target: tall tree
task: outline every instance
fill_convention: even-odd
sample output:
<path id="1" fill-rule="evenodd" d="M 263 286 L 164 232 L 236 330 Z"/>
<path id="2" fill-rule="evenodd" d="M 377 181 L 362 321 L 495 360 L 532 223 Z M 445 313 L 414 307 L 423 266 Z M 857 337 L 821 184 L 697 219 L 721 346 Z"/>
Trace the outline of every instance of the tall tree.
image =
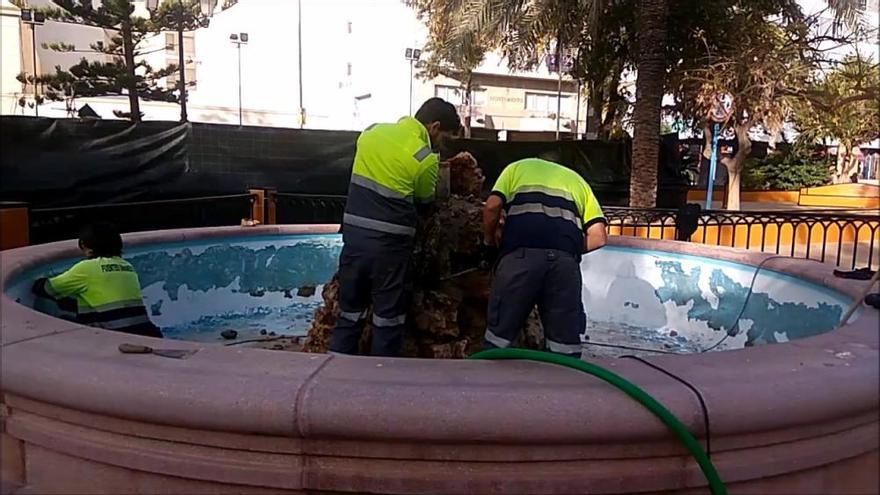
<path id="1" fill-rule="evenodd" d="M 630 184 L 630 207 L 650 208 L 656 206 L 657 182 L 657 169 L 659 158 L 661 111 L 664 89 L 666 62 L 666 31 L 668 7 L 667 0 L 639 0 L 637 14 L 637 35 L 638 43 L 636 97 L 633 114 L 633 137 L 632 168 Z"/>
<path id="2" fill-rule="evenodd" d="M 429 32 L 428 41 L 424 49 L 427 54 L 427 59 L 419 63 L 420 77 L 427 78 L 434 78 L 441 74 L 459 82 L 462 99 L 461 110 L 464 115 L 464 129 L 465 137 L 471 137 L 471 128 L 472 96 L 475 89 L 473 78 L 474 71 L 483 60 L 488 45 L 480 32 L 468 32 L 459 37 L 451 36 L 453 16 L 456 12 L 452 7 L 455 2 L 446 2 L 434 0 L 407 0 L 407 4 L 415 9 L 419 18 L 426 24 Z"/>
<path id="3" fill-rule="evenodd" d="M 176 32 L 178 43 L 178 77 L 177 84 L 181 115 L 181 121 L 185 123 L 188 119 L 187 108 L 187 84 L 192 85 L 194 81 L 186 81 L 186 66 L 184 42 L 184 33 L 194 31 L 199 28 L 208 26 L 210 12 L 202 12 L 202 3 L 198 0 L 166 0 L 161 3 L 156 11 L 151 12 L 151 19 L 156 29 Z"/>
<path id="4" fill-rule="evenodd" d="M 740 187 L 743 168 L 752 148 L 750 132 L 758 126 L 771 135 L 779 132 L 796 96 L 804 87 L 815 67 L 808 36 L 808 27 L 795 0 L 778 0 L 770 2 L 747 2 L 741 0 L 733 4 L 728 19 L 719 20 L 721 30 L 707 34 L 715 38 L 706 39 L 706 55 L 693 61 L 693 65 L 684 67 L 680 86 L 675 88 L 680 106 L 686 116 L 704 124 L 706 142 L 704 156 L 708 157 L 709 143 L 711 132 L 707 118 L 718 94 L 725 93 L 733 96 L 735 102 L 731 117 L 726 126 L 736 139 L 736 150 L 733 156 L 720 158 L 720 162 L 727 170 L 728 178 L 726 202 L 728 209 L 740 209 Z"/>
<path id="5" fill-rule="evenodd" d="M 847 183 L 851 175 L 857 172 L 858 162 L 854 154 L 855 146 L 880 137 L 880 70 L 878 63 L 858 56 L 852 56 L 845 59 L 840 66 L 825 74 L 817 74 L 794 105 L 793 120 L 801 133 L 799 139 L 808 143 L 820 142 L 827 138 L 838 141 L 837 165 L 833 179 L 836 183 Z"/>
<path id="6" fill-rule="evenodd" d="M 112 59 L 108 62 L 89 62 L 84 60 L 75 66 L 77 75 L 70 71 L 56 70 L 56 76 L 61 72 L 68 72 L 63 78 L 73 77 L 94 88 L 101 88 L 106 91 L 100 95 L 127 95 L 129 102 L 129 112 L 115 112 L 117 116 L 137 122 L 142 118 L 139 99 L 169 101 L 176 101 L 176 97 L 159 85 L 160 80 L 177 70 L 174 64 L 156 71 L 142 58 L 138 46 L 149 36 L 158 32 L 161 28 L 149 19 L 134 15 L 135 5 L 133 0 L 103 0 L 96 8 L 91 0 L 53 0 L 53 6 L 40 9 L 48 19 L 102 28 L 111 33 L 109 43 L 92 43 L 89 51 L 106 55 Z M 64 43 L 55 43 L 46 45 L 53 50 L 67 52 L 79 51 L 76 46 Z M 19 4 L 23 4 L 23 0 L 14 0 Z"/>
<path id="7" fill-rule="evenodd" d="M 592 46 L 601 42 L 600 33 L 611 33 L 602 27 L 605 17 L 620 3 L 603 0 L 470 0 L 434 0 L 433 5 L 442 5 L 454 27 L 448 35 L 463 41 L 468 38 L 485 40 L 489 48 L 499 48 L 512 68 L 527 69 L 535 67 L 545 55 L 554 51 L 558 53 L 572 47 Z M 659 148 L 660 113 L 665 75 L 665 43 L 667 19 L 667 0 L 639 0 L 636 4 L 639 30 L 637 35 L 640 48 L 635 58 L 641 84 L 635 102 L 634 122 L 638 129 L 635 134 L 630 204 L 640 206 L 653 206 L 656 200 L 657 168 Z M 613 103 L 602 109 L 603 118 L 610 113 L 612 123 L 626 105 L 619 88 L 620 75 L 629 60 L 621 56 L 603 67 L 603 71 L 590 78 L 589 97 L 605 96 Z M 585 60 L 601 58 L 605 55 L 588 49 Z M 627 33 L 623 33 L 622 42 L 629 43 Z"/>
<path id="8" fill-rule="evenodd" d="M 739 209 L 742 172 L 752 147 L 750 132 L 762 130 L 771 136 L 777 135 L 796 107 L 811 96 L 810 85 L 818 71 L 835 61 L 828 59 L 829 44 L 833 47 L 852 45 L 861 37 L 859 29 L 831 35 L 820 29 L 823 12 L 806 16 L 796 0 L 729 0 L 716 3 L 725 5 L 726 15 L 714 17 L 715 21 L 699 32 L 704 52 L 703 56 L 681 58 L 683 62 L 674 68 L 669 89 L 676 97 L 676 107 L 685 118 L 704 125 L 704 157 L 709 158 L 711 133 L 706 117 L 717 93 L 729 93 L 735 98 L 735 107 L 725 131 L 736 139 L 735 155 L 719 159 L 728 174 L 726 205 L 728 209 Z M 847 15 L 844 9 L 835 12 L 844 22 Z"/>
<path id="9" fill-rule="evenodd" d="M 635 35 L 635 0 L 609 2 L 598 12 L 591 14 L 595 19 L 601 17 L 601 22 L 588 23 L 581 37 L 575 40 L 578 55 L 571 75 L 586 83 L 586 95 L 589 108 L 596 114 L 595 125 L 600 140 L 626 135 L 625 124 L 630 111 L 632 100 L 629 89 L 621 84 L 624 73 L 634 69 Z"/>

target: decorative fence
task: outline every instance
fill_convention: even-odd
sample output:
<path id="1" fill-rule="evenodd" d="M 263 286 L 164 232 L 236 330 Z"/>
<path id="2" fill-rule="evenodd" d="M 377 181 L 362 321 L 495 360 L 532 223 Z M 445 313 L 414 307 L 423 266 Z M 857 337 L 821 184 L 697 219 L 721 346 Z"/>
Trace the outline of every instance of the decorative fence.
<path id="1" fill-rule="evenodd" d="M 880 266 L 880 215 L 869 210 L 851 211 L 708 211 L 688 212 L 684 210 L 605 207 L 611 235 L 626 235 L 652 239 L 681 240 L 706 244 L 733 247 L 816 260 L 850 269 L 867 266 L 876 269 Z M 346 196 L 280 193 L 270 190 L 253 190 L 245 194 L 141 202 L 121 203 L 30 210 L 30 242 L 35 243 L 74 238 L 82 224 L 96 220 L 116 222 L 125 232 L 203 226 L 236 225 L 244 218 L 255 218 L 264 223 L 340 223 L 343 213 Z"/>
<path id="2" fill-rule="evenodd" d="M 257 198 L 255 194 L 243 194 L 138 202 L 116 203 L 55 208 L 29 209 L 30 243 L 35 244 L 67 239 L 76 238 L 82 225 L 90 222 L 101 221 L 111 222 L 124 232 L 207 226 L 238 225 L 242 220 L 252 217 L 252 207 Z"/>
<path id="3" fill-rule="evenodd" d="M 869 266 L 876 269 L 880 263 L 880 215 L 870 211 L 703 211 L 691 218 L 691 229 L 684 228 L 687 220 L 678 209 L 641 209 L 618 207 L 605 207 L 604 211 L 609 222 L 609 230 L 612 235 L 626 235 L 647 238 L 673 240 L 678 239 L 706 244 L 741 248 L 796 257 L 814 259 L 846 268 Z M 267 197 L 270 202 L 274 199 L 279 223 L 337 223 L 341 221 L 345 200 L 345 196 L 278 193 Z"/>
<path id="4" fill-rule="evenodd" d="M 702 211 L 692 219 L 691 229 L 682 229 L 681 212 L 675 210 L 622 208 L 605 208 L 611 234 L 673 240 L 677 238 L 699 243 L 740 248 L 816 260 L 848 268 L 867 266 L 874 268 L 880 265 L 880 217 L 874 212 L 828 211 Z"/>

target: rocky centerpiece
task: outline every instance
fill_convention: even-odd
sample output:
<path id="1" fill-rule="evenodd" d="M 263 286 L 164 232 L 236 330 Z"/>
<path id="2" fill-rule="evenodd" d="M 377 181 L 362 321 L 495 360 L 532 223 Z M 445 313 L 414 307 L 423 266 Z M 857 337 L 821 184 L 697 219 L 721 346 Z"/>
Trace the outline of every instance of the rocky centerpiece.
<path id="1" fill-rule="evenodd" d="M 412 297 L 408 320 L 408 332 L 404 337 L 402 355 L 408 357 L 443 358 L 462 358 L 480 349 L 486 327 L 486 310 L 488 302 L 490 272 L 479 268 L 481 236 L 482 187 L 485 179 L 473 156 L 465 152 L 457 155 L 440 166 L 449 168 L 449 198 L 438 199 L 432 212 L 419 220 L 412 272 L 419 275 L 412 279 Z M 335 275 L 332 281 L 324 286 L 322 294 L 324 303 L 316 312 L 303 351 L 319 353 L 326 352 L 339 310 L 337 300 L 338 283 Z M 542 334 L 538 320 L 533 313 L 527 325 L 523 345 L 527 347 L 538 348 Z M 371 330 L 368 323 L 361 342 L 361 352 L 367 354 Z"/>

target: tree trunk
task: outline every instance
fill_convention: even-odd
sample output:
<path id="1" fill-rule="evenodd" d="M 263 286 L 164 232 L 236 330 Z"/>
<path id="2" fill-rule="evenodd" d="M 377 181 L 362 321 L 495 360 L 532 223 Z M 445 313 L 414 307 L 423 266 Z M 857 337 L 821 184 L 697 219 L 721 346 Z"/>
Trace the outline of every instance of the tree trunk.
<path id="1" fill-rule="evenodd" d="M 725 208 L 729 210 L 741 210 L 740 194 L 742 174 L 743 168 L 746 160 L 750 154 L 752 145 L 748 135 L 749 130 L 752 126 L 750 122 L 744 122 L 734 126 L 738 147 L 736 154 L 731 158 L 725 158 L 720 161 L 727 168 L 728 178 L 726 201 Z"/>
<path id="2" fill-rule="evenodd" d="M 463 126 L 464 137 L 470 140 L 471 136 L 472 119 L 471 121 L 472 105 L 472 97 L 471 93 L 472 83 L 472 76 L 468 75 L 465 81 L 464 88 L 464 94 L 462 99 L 465 115 Z"/>
<path id="3" fill-rule="evenodd" d="M 132 38 L 132 28 L 130 19 L 125 19 L 121 25 L 121 34 L 123 42 L 124 57 L 127 75 L 125 86 L 127 91 L 130 104 L 130 119 L 134 122 L 140 122 L 141 118 L 138 95 L 136 74 L 135 73 L 135 65 L 134 46 Z"/>
<path id="4" fill-rule="evenodd" d="M 659 156 L 661 108 L 664 89 L 665 71 L 665 53 L 667 10 L 667 0 L 640 0 L 638 4 L 637 20 L 638 24 L 638 51 L 636 94 L 633 121 L 634 128 L 630 193 L 630 207 L 650 208 L 656 206 L 657 182 L 657 172 Z"/>
<path id="5" fill-rule="evenodd" d="M 851 176 L 858 171 L 858 161 L 853 153 L 855 145 L 843 143 L 839 143 L 834 177 L 832 181 L 836 184 L 842 184 L 851 183 Z"/>

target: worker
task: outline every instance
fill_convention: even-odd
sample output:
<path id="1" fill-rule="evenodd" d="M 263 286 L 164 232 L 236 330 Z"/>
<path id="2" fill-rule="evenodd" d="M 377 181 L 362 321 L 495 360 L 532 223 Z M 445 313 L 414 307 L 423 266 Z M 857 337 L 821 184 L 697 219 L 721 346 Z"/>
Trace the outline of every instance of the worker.
<path id="1" fill-rule="evenodd" d="M 413 118 L 405 117 L 394 123 L 373 125 L 359 135 L 342 227 L 344 245 L 338 271 L 340 312 L 331 338 L 330 353 L 357 354 L 368 311 L 372 307 L 372 355 L 390 357 L 399 355 L 406 322 L 409 294 L 406 286 L 418 215 L 434 198 L 439 173 L 437 152 L 446 139 L 458 133 L 460 122 L 455 106 L 439 98 L 431 98 L 422 105 Z"/>
<path id="2" fill-rule="evenodd" d="M 132 265 L 122 258 L 123 243 L 120 235 L 114 226 L 108 223 L 99 223 L 83 227 L 79 236 L 79 247 L 86 259 L 78 262 L 71 268 L 58 276 L 37 279 L 33 285 L 33 291 L 36 295 L 53 299 L 63 306 L 72 299 L 71 308 L 76 314 L 76 320 L 82 324 L 125 333 L 162 338 L 162 331 L 151 322 L 143 302 L 138 277 Z"/>
<path id="3" fill-rule="evenodd" d="M 510 164 L 502 171 L 485 204 L 483 212 L 484 256 L 495 267 L 490 293 L 484 348 L 505 348 L 511 345 L 523 328 L 532 309 L 537 305 L 545 336 L 546 347 L 551 352 L 578 357 L 581 353 L 580 335 L 585 333 L 586 321 L 582 300 L 581 255 L 603 247 L 607 241 L 606 222 L 602 210 L 589 185 L 575 172 L 557 163 L 559 155 L 548 153 L 538 158 L 525 159 Z M 500 246 L 496 246 L 496 233 L 504 213 Z"/>

